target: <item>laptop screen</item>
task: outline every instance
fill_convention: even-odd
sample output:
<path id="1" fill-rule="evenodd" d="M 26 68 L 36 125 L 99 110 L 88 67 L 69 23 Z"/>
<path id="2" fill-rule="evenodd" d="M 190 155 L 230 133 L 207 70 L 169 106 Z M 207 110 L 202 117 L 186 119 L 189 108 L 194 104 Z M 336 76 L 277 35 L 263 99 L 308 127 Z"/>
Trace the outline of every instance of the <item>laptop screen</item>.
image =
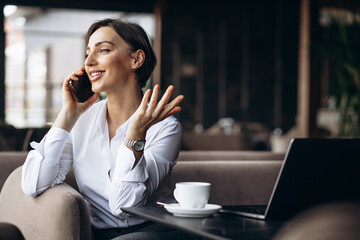
<path id="1" fill-rule="evenodd" d="M 298 138 L 291 141 L 273 191 L 265 214 L 265 219 L 284 220 L 309 207 L 326 202 L 345 200 L 360 199 L 360 139 L 324 139 Z"/>

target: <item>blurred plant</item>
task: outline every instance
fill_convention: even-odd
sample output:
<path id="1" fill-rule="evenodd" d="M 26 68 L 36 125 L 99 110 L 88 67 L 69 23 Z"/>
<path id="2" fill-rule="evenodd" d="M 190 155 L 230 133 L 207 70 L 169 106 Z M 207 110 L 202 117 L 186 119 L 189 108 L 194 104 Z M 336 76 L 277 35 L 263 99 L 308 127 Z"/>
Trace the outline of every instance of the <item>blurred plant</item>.
<path id="1" fill-rule="evenodd" d="M 340 101 L 339 108 L 340 116 L 339 137 L 360 137 L 360 22 L 356 21 L 356 12 L 353 12 L 353 20 L 350 24 L 335 18 L 330 18 L 329 33 L 329 41 L 316 49 L 322 53 L 322 55 L 328 57 L 330 66 L 329 69 L 329 95 L 335 95 Z"/>

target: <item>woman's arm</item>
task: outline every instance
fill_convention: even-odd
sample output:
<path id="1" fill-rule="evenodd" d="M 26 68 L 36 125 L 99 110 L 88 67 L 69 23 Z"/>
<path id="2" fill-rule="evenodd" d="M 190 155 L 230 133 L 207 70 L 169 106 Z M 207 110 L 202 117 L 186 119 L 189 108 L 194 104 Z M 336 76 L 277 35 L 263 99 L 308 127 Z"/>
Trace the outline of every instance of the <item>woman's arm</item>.
<path id="1" fill-rule="evenodd" d="M 160 100 L 158 102 L 159 89 L 159 85 L 155 85 L 150 99 L 151 90 L 145 91 L 141 104 L 132 116 L 126 133 L 126 138 L 133 140 L 146 139 L 145 150 L 141 151 L 136 151 L 122 144 L 119 150 L 118 157 L 115 168 L 109 194 L 109 204 L 111 212 L 116 215 L 121 213 L 120 207 L 141 205 L 146 203 L 146 197 L 150 195 L 168 173 L 171 167 L 175 164 L 180 148 L 182 136 L 182 128 L 176 119 L 170 116 L 182 110 L 179 105 L 185 96 L 180 95 L 170 102 L 169 101 L 174 89 L 174 86 L 169 86 Z"/>
<path id="2" fill-rule="evenodd" d="M 69 136 L 69 133 L 59 128 L 51 128 L 49 132 L 39 144 L 34 142 L 30 144 L 34 149 L 30 151 L 22 168 L 22 189 L 26 195 L 34 197 L 54 185 L 62 183 L 72 164 L 72 147 Z"/>
<path id="3" fill-rule="evenodd" d="M 89 100 L 84 103 L 77 102 L 73 95 L 69 86 L 69 81 L 72 80 L 76 81 L 77 79 L 76 75 L 82 74 L 82 68 L 73 73 L 65 79 L 62 88 L 62 99 L 63 103 L 62 108 L 55 121 L 48 133 L 39 144 L 33 143 L 32 146 L 35 149 L 30 151 L 24 164 L 22 171 L 22 186 L 24 193 L 30 196 L 36 196 L 50 187 L 60 183 L 64 180 L 72 164 L 72 146 L 69 133 L 80 116 L 83 112 L 96 102 L 99 94 L 94 94 Z"/>
<path id="4" fill-rule="evenodd" d="M 132 140 L 145 139 L 148 129 L 155 124 L 181 111 L 181 107 L 177 105 L 179 105 L 185 96 L 179 95 L 173 100 L 169 103 L 170 98 L 173 92 L 174 88 L 173 86 L 169 86 L 162 97 L 158 103 L 159 85 L 154 85 L 152 96 L 150 89 L 146 91 L 143 97 L 141 104 L 131 118 L 131 119 L 126 135 L 127 138 Z M 139 161 L 143 154 L 143 152 L 138 152 L 131 149 L 136 157 L 133 167 L 135 167 Z"/>
<path id="5" fill-rule="evenodd" d="M 133 169 L 133 165 L 135 157 L 131 150 L 130 150 L 122 144 L 118 152 L 115 168 L 113 172 L 109 194 L 109 204 L 111 212 L 115 215 L 121 214 L 120 207 L 126 207 L 144 205 L 147 199 L 157 188 L 161 182 L 167 175 L 176 162 L 181 145 L 182 133 L 182 129 L 181 125 L 175 118 L 171 117 L 155 125 L 148 130 L 144 154 Z"/>

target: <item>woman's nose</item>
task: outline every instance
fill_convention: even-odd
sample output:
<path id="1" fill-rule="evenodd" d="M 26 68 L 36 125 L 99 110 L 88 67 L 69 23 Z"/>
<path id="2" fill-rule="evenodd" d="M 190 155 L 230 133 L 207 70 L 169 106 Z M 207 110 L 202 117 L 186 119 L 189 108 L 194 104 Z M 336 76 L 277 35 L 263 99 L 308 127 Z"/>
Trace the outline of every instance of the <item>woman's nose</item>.
<path id="1" fill-rule="evenodd" d="M 96 59 L 95 59 L 93 54 L 92 53 L 88 53 L 90 54 L 85 58 L 84 65 L 87 66 L 91 66 L 96 64 Z"/>

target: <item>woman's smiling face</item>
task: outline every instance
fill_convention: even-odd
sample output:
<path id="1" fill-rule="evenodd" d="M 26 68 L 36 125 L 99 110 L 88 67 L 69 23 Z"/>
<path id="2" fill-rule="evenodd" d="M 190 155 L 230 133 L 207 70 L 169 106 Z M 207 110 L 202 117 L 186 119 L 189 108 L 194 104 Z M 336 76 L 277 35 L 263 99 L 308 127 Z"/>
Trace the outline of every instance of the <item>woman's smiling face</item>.
<path id="1" fill-rule="evenodd" d="M 110 27 L 101 27 L 90 36 L 88 45 L 86 50 L 85 69 L 89 76 L 90 80 L 92 83 L 92 90 L 95 92 L 105 92 L 109 93 L 116 90 L 117 88 L 122 87 L 122 83 L 126 82 L 131 76 L 136 77 L 132 69 L 133 58 L 131 56 L 129 45 Z"/>

